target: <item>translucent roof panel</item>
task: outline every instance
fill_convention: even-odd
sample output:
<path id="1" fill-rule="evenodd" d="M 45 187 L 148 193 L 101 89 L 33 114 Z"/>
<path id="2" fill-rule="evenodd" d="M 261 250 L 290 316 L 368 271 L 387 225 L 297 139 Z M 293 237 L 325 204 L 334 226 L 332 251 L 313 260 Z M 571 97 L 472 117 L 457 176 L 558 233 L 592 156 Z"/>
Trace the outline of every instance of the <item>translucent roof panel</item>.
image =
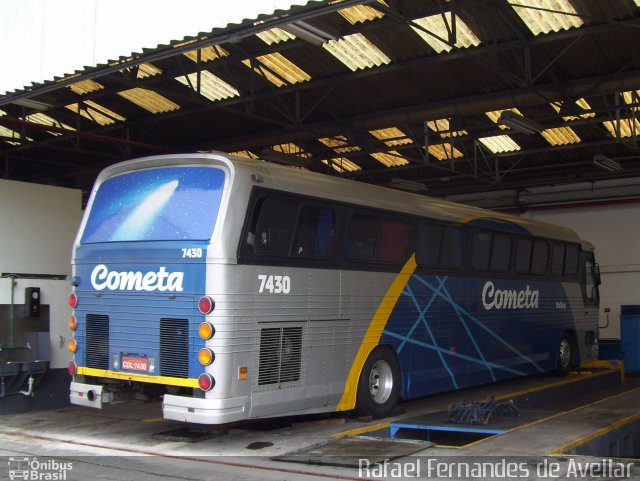
<path id="1" fill-rule="evenodd" d="M 198 85 L 198 73 L 194 72 L 186 76 L 176 77 L 177 81 L 195 90 L 208 99 L 212 101 L 217 101 L 238 96 L 240 95 L 239 91 L 218 77 L 207 70 L 200 71 L 200 85 Z"/>
<path id="2" fill-rule="evenodd" d="M 310 158 L 312 155 L 308 153 L 305 153 L 301 147 L 294 143 L 289 143 L 285 144 L 278 144 L 271 147 L 274 151 L 279 152 L 286 154 L 291 154 L 306 158 Z"/>
<path id="3" fill-rule="evenodd" d="M 300 83 L 311 80 L 311 76 L 281 54 L 277 52 L 261 56 L 255 58 L 259 64 L 253 63 L 253 70 L 260 75 L 263 76 L 270 82 L 278 87 Z M 252 63 L 250 59 L 246 59 L 241 62 L 247 67 L 252 68 Z"/>
<path id="4" fill-rule="evenodd" d="M 592 108 L 585 99 L 581 98 L 574 102 L 574 105 L 571 106 L 571 111 L 575 111 L 575 113 L 564 115 L 562 116 L 563 120 L 567 121 L 571 121 L 581 119 L 592 118 L 596 116 L 595 112 L 591 112 Z M 552 108 L 559 114 L 563 111 L 564 102 L 560 101 L 551 103 Z M 584 113 L 580 112 L 584 111 Z"/>
<path id="5" fill-rule="evenodd" d="M 427 121 L 426 124 L 431 130 L 439 134 L 443 138 L 447 138 L 465 135 L 468 135 L 468 132 L 464 130 L 451 131 L 450 123 L 450 119 L 437 119 L 439 120 Z"/>
<path id="6" fill-rule="evenodd" d="M 337 40 L 331 40 L 323 45 L 323 47 L 351 70 L 354 71 L 361 69 L 371 68 L 377 66 L 390 63 L 391 59 L 361 33 L 348 35 Z"/>
<path id="7" fill-rule="evenodd" d="M 639 109 L 638 104 L 640 104 L 640 90 L 633 91 L 629 91 L 623 92 L 621 94 L 625 103 L 628 105 L 636 105 L 631 109 L 635 111 Z"/>
<path id="8" fill-rule="evenodd" d="M 279 28 L 273 28 L 256 34 L 257 37 L 267 44 L 270 45 L 276 44 L 281 42 L 285 42 L 296 38 L 294 35 Z"/>
<path id="9" fill-rule="evenodd" d="M 493 111 L 485 112 L 485 114 L 490 120 L 498 125 L 500 129 L 505 130 L 509 128 L 504 125 L 499 123 L 499 119 L 502 112 L 506 111 L 510 111 L 520 116 L 525 117 L 517 108 L 513 107 L 514 108 L 510 108 Z"/>
<path id="10" fill-rule="evenodd" d="M 338 11 L 339 14 L 346 19 L 349 23 L 353 25 L 385 17 L 383 13 L 372 6 L 360 5 L 356 5 Z M 382 2 L 381 3 L 386 5 L 386 3 Z"/>
<path id="11" fill-rule="evenodd" d="M 230 55 L 230 53 L 222 47 L 218 45 L 212 46 L 207 46 L 200 49 L 194 49 L 183 54 L 194 62 L 198 63 L 198 56 L 200 56 L 200 62 L 206 62 L 213 61 L 220 58 L 226 57 Z M 176 45 L 176 47 L 189 43 L 193 43 L 195 40 Z"/>
<path id="12" fill-rule="evenodd" d="M 232 155 L 252 159 L 260 159 L 257 155 L 250 151 L 246 150 L 241 150 L 243 151 L 237 151 L 229 153 Z"/>
<path id="13" fill-rule="evenodd" d="M 322 143 L 326 146 L 333 149 L 336 153 L 340 153 L 342 154 L 352 152 L 356 152 L 361 150 L 361 146 L 350 145 L 348 139 L 344 136 L 337 135 L 339 136 L 322 138 L 317 140 Z"/>
<path id="14" fill-rule="evenodd" d="M 151 77 L 162 73 L 161 69 L 150 63 L 143 63 L 138 66 L 137 79 L 141 79 Z"/>
<path id="15" fill-rule="evenodd" d="M 31 122 L 43 125 L 57 127 L 62 128 L 73 131 L 76 129 L 49 116 L 43 113 L 36 113 L 25 116 L 25 120 Z M 58 136 L 63 134 L 59 132 L 49 132 L 51 135 Z"/>
<path id="16" fill-rule="evenodd" d="M 510 3 L 511 6 L 534 35 L 544 34 L 581 27 L 584 23 L 569 0 L 518 0 Z"/>
<path id="17" fill-rule="evenodd" d="M 404 145 L 409 144 L 414 142 L 406 136 L 406 134 L 396 127 L 391 127 L 389 128 L 370 131 L 371 134 L 378 139 L 383 141 L 387 146 L 393 146 Z"/>
<path id="18" fill-rule="evenodd" d="M 441 39 L 449 41 L 449 31 L 453 31 L 452 24 L 452 17 L 455 22 L 455 46 L 458 48 L 466 48 L 479 45 L 481 41 L 469 27 L 457 16 L 452 16 L 451 12 L 445 12 L 443 16 L 439 14 L 412 20 L 410 27 L 429 45 L 438 53 L 447 52 L 451 51 L 453 47 L 449 43 L 443 42 Z"/>
<path id="19" fill-rule="evenodd" d="M 578 143 L 582 141 L 578 135 L 569 127 L 561 127 L 559 128 L 546 129 L 542 131 L 541 130 L 541 134 L 549 144 L 554 146 L 561 145 L 566 145 Z"/>
<path id="20" fill-rule="evenodd" d="M 616 138 L 624 138 L 629 137 L 636 136 L 640 135 L 640 122 L 636 119 L 630 119 L 626 118 L 624 119 L 620 119 L 620 121 L 607 121 L 603 122 L 604 127 L 608 130 L 611 135 Z"/>
<path id="21" fill-rule="evenodd" d="M 163 96 L 152 90 L 141 88 L 138 87 L 118 92 L 119 95 L 142 108 L 152 113 L 157 114 L 181 109 L 180 106 Z"/>
<path id="22" fill-rule="evenodd" d="M 410 162 L 405 158 L 397 151 L 390 151 L 388 152 L 379 152 L 370 154 L 373 158 L 387 167 L 393 167 L 405 165 Z"/>
<path id="23" fill-rule="evenodd" d="M 331 167 L 336 171 L 340 173 L 347 172 L 353 172 L 361 170 L 361 167 L 356 164 L 343 156 L 338 158 L 333 158 L 329 160 L 323 159 L 321 162 Z"/>
<path id="24" fill-rule="evenodd" d="M 491 152 L 495 154 L 499 153 L 519 151 L 521 148 L 512 138 L 507 135 L 497 135 L 499 136 L 494 136 L 479 138 L 479 142 L 487 148 Z"/>
<path id="25" fill-rule="evenodd" d="M 122 116 L 103 106 L 93 101 L 86 100 L 85 102 L 71 104 L 64 106 L 68 109 L 79 114 L 85 118 L 98 124 L 103 126 L 112 124 L 118 121 L 125 121 L 126 119 Z"/>
<path id="26" fill-rule="evenodd" d="M 97 82 L 93 80 L 83 80 L 85 81 L 80 81 L 72 84 L 67 87 L 77 94 L 82 95 L 104 89 L 104 86 Z"/>
<path id="27" fill-rule="evenodd" d="M 465 155 L 450 143 L 444 143 L 442 144 L 433 144 L 428 146 L 428 151 L 430 155 L 436 158 L 441 161 L 448 160 L 455 158 L 461 158 Z"/>

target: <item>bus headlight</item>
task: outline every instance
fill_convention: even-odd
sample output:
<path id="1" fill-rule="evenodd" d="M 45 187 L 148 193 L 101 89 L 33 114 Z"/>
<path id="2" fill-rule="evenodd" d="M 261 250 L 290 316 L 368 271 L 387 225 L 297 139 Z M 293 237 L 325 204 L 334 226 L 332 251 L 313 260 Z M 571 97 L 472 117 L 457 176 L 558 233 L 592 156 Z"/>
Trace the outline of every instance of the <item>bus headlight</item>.
<path id="1" fill-rule="evenodd" d="M 208 348 L 203 348 L 199 351 L 198 355 L 198 359 L 200 363 L 204 366 L 208 366 L 209 365 L 214 361 L 215 357 L 215 356 L 212 350 Z"/>
<path id="2" fill-rule="evenodd" d="M 214 326 L 210 323 L 205 321 L 200 324 L 198 330 L 199 335 L 202 339 L 207 340 L 212 338 L 215 333 L 215 330 Z"/>

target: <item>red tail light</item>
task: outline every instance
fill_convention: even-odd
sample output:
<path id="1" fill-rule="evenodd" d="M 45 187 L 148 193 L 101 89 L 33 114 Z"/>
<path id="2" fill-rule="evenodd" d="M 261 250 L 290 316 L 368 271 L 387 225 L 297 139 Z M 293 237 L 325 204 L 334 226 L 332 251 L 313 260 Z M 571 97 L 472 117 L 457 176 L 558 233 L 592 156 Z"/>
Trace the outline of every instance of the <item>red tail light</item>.
<path id="1" fill-rule="evenodd" d="M 69 307 L 74 308 L 78 305 L 78 299 L 75 293 L 70 293 L 68 297 L 68 303 Z"/>
<path id="2" fill-rule="evenodd" d="M 67 367 L 68 372 L 71 376 L 75 375 L 77 371 L 77 365 L 74 361 L 70 361 L 68 364 L 68 369 Z"/>
<path id="3" fill-rule="evenodd" d="M 199 299 L 198 304 L 198 308 L 201 313 L 206 315 L 212 312 L 215 306 L 213 299 L 208 296 L 204 296 Z"/>
<path id="4" fill-rule="evenodd" d="M 213 377 L 209 374 L 207 373 L 202 373 L 198 378 L 198 384 L 201 390 L 206 391 L 208 391 L 212 389 L 215 385 L 215 381 Z"/>

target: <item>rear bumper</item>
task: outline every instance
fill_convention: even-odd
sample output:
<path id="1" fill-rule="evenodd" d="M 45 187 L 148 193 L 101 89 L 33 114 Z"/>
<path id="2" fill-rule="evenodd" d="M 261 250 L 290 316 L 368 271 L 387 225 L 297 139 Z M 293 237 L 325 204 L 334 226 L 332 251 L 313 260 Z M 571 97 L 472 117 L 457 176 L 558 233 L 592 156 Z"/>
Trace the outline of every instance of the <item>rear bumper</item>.
<path id="1" fill-rule="evenodd" d="M 71 382 L 70 389 L 70 402 L 72 404 L 101 409 L 103 402 L 103 386 L 76 382 Z M 109 402 L 106 399 L 105 402 Z"/>
<path id="2" fill-rule="evenodd" d="M 246 419 L 250 410 L 250 400 L 249 396 L 244 396 L 235 398 L 219 399 L 207 399 L 170 395 L 165 395 L 163 401 L 163 414 L 164 418 L 178 421 L 202 424 L 221 424 Z"/>

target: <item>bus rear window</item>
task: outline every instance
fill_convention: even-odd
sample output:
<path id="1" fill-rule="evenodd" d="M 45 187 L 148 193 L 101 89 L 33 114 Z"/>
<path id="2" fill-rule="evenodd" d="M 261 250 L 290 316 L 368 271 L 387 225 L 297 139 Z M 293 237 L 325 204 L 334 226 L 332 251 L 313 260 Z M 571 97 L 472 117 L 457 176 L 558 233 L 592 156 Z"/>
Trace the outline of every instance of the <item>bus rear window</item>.
<path id="1" fill-rule="evenodd" d="M 194 240 L 210 240 L 214 228 L 220 204 L 224 183 L 225 175 L 222 170 L 208 167 L 169 167 L 130 172 L 107 179 L 98 188 L 81 239 L 81 243 L 90 243 L 128 241 Z"/>

